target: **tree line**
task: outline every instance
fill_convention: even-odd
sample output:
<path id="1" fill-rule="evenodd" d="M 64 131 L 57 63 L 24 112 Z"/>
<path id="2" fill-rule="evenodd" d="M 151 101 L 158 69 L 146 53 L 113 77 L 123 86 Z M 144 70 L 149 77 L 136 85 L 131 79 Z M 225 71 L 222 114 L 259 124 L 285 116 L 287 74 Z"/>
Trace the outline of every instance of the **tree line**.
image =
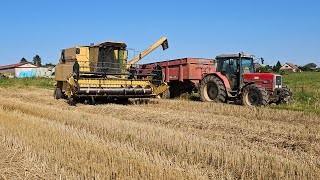
<path id="1" fill-rule="evenodd" d="M 265 65 L 267 66 L 258 67 L 256 70 L 256 72 L 260 72 L 264 73 L 273 72 L 279 73 L 280 69 L 282 66 L 282 64 L 278 61 L 275 66 Z M 317 68 L 317 64 L 313 63 L 309 63 L 303 66 L 299 66 L 297 67 L 303 71 L 311 71 L 316 68 Z"/>
<path id="2" fill-rule="evenodd" d="M 42 66 L 42 60 L 40 56 L 39 55 L 35 55 L 37 56 L 34 56 L 32 62 L 31 61 L 32 64 L 37 66 L 40 67 Z M 19 61 L 22 62 L 30 62 L 25 58 L 24 57 Z M 50 63 L 46 63 L 45 66 L 56 66 L 54 64 Z"/>

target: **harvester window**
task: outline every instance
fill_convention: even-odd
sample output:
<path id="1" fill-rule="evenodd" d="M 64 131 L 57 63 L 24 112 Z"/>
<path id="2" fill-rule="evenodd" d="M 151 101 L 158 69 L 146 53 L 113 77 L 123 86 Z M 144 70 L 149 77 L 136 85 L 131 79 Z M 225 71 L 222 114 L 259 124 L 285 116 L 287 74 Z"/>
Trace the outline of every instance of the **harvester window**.
<path id="1" fill-rule="evenodd" d="M 65 50 L 62 50 L 61 53 L 61 62 L 64 63 L 65 63 Z"/>
<path id="2" fill-rule="evenodd" d="M 76 54 L 80 54 L 81 53 L 80 48 L 76 48 Z"/>

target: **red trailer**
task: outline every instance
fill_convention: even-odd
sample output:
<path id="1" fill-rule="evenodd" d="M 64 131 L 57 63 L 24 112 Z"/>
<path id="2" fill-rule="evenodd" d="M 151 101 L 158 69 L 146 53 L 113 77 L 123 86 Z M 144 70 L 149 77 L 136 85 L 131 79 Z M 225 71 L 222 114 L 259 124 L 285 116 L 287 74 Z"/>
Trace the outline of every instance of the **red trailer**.
<path id="1" fill-rule="evenodd" d="M 170 87 L 170 94 L 171 98 L 177 97 L 184 93 L 191 93 L 194 89 L 197 90 L 204 75 L 210 73 L 216 72 L 216 63 L 214 59 L 192 58 L 181 58 L 183 59 L 178 59 L 152 63 L 141 65 L 142 69 L 146 68 L 148 69 L 152 69 L 159 65 L 162 67 L 165 76 L 165 80 Z"/>

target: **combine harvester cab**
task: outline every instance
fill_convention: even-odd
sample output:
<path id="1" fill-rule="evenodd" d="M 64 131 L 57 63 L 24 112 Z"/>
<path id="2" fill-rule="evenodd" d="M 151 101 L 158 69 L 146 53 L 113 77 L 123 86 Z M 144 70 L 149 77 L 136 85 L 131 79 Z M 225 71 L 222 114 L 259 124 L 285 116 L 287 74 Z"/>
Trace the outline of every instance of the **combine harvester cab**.
<path id="1" fill-rule="evenodd" d="M 166 38 L 162 38 L 145 51 L 144 51 L 132 60 L 127 63 L 128 52 L 127 54 L 126 44 L 121 42 L 105 42 L 100 44 L 89 46 L 79 46 L 62 50 L 60 59 L 55 72 L 56 87 L 54 93 L 55 99 L 66 98 L 68 99 L 69 104 L 74 105 L 77 99 L 91 100 L 94 104 L 97 98 L 104 98 L 112 100 L 128 100 L 128 98 L 147 98 L 154 97 L 168 89 L 168 85 L 164 81 L 162 70 L 160 67 L 149 69 L 141 69 L 135 64 L 141 59 L 161 45 L 164 47 L 164 51 L 168 47 Z"/>

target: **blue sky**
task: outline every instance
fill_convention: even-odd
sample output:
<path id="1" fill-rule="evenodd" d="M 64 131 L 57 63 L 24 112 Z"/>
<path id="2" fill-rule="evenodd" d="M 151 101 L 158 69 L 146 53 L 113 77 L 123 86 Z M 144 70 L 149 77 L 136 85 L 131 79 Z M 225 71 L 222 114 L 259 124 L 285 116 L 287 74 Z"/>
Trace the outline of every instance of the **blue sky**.
<path id="1" fill-rule="evenodd" d="M 306 0 L 302 1 L 294 0 L 288 1 L 270 0 L 266 1 L 232 0 L 219 1 L 215 0 L 193 0 L 175 1 L 171 0 L 151 1 L 111 1 L 95 0 L 87 1 L 71 0 L 67 1 L 57 0 L 53 1 L 33 0 L 27 1 L 23 0 L 1 1 L 0 12 L 0 65 L 15 63 L 25 56 L 30 62 L 37 53 L 41 56 L 43 63 L 51 62 L 57 63 L 59 55 L 61 49 L 77 45 L 87 45 L 109 40 L 113 40 L 126 42 L 128 46 L 139 51 L 143 50 L 162 36 L 168 36 L 170 48 L 164 52 L 157 50 L 144 59 L 141 63 L 186 57 L 194 57 L 213 58 L 217 55 L 224 53 L 238 53 L 242 51 L 264 58 L 268 64 L 274 64 L 278 59 L 283 63 L 287 61 L 302 65 L 312 61 L 320 65 L 320 2 L 315 0 Z"/>

